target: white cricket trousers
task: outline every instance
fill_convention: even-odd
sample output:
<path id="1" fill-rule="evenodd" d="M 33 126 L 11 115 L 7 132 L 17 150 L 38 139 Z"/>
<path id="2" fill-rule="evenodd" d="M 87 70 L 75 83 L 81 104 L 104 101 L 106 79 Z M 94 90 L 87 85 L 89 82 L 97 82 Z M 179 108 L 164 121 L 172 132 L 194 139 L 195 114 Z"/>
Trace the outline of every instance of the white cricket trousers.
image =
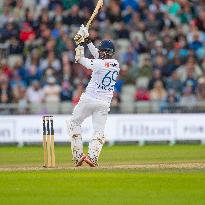
<path id="1" fill-rule="evenodd" d="M 74 109 L 70 122 L 68 125 L 68 128 L 69 134 L 71 138 L 71 147 L 74 161 L 78 161 L 79 159 L 83 153 L 83 148 L 81 132 L 81 125 L 82 123 L 87 117 L 92 116 L 92 121 L 94 133 L 91 140 L 89 144 L 88 156 L 92 159 L 93 159 L 93 162 L 97 163 L 98 158 L 103 145 L 105 141 L 104 132 L 106 122 L 110 104 L 107 102 L 90 97 L 85 94 L 82 94 L 82 95 L 79 102 Z"/>
<path id="2" fill-rule="evenodd" d="M 80 100 L 77 105 L 76 105 L 72 114 L 72 115 L 70 123 L 74 125 L 73 130 L 75 133 L 72 134 L 81 134 L 81 125 L 82 123 L 87 117 L 92 116 L 92 121 L 94 133 L 97 133 L 104 134 L 104 131 L 108 113 L 109 111 L 110 104 L 101 100 L 96 99 L 88 96 L 85 95 L 87 94 L 82 94 Z"/>

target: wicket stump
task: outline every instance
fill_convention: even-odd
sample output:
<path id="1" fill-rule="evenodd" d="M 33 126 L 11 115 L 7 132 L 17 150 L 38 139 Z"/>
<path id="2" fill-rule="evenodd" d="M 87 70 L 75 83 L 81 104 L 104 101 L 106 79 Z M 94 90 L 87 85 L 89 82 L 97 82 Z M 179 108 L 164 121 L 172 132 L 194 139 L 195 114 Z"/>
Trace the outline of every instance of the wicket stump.
<path id="1" fill-rule="evenodd" d="M 44 162 L 43 166 L 48 168 L 53 167 L 55 167 L 55 157 L 54 140 L 54 131 L 53 120 L 53 116 L 43 116 L 43 139 L 44 157 Z"/>

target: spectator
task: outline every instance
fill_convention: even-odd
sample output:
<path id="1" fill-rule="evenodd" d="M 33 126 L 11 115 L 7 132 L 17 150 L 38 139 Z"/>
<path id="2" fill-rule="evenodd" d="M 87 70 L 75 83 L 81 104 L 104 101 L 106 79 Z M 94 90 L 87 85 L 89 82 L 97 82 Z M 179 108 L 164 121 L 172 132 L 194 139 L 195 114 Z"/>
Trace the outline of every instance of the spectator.
<path id="1" fill-rule="evenodd" d="M 168 113 L 172 112 L 171 113 L 176 111 L 177 106 L 176 106 L 179 101 L 179 98 L 176 93 L 175 90 L 171 89 L 169 89 L 167 95 L 163 101 L 161 105 L 161 109 L 160 107 L 161 112 L 170 112 Z"/>
<path id="2" fill-rule="evenodd" d="M 117 2 L 113 1 L 110 1 L 109 6 L 107 12 L 107 17 L 112 24 L 116 22 L 122 22 L 122 16 L 120 6 Z"/>
<path id="3" fill-rule="evenodd" d="M 130 18 L 129 25 L 129 26 L 134 33 L 136 31 L 145 32 L 146 27 L 145 22 L 141 20 L 141 16 L 140 13 L 133 13 L 132 18 L 131 20 Z"/>
<path id="4" fill-rule="evenodd" d="M 154 70 L 159 70 L 160 72 L 163 77 L 167 77 L 170 76 L 170 73 L 166 72 L 168 71 L 167 69 L 167 65 L 166 58 L 161 55 L 157 55 L 159 56 L 156 56 L 155 61 L 153 67 Z"/>
<path id="5" fill-rule="evenodd" d="M 27 114 L 28 110 L 28 107 L 26 95 L 26 88 L 24 87 L 20 87 L 19 92 L 18 107 L 18 113 L 21 114 Z"/>
<path id="6" fill-rule="evenodd" d="M 179 99 L 175 91 L 176 90 L 170 89 L 169 88 L 167 95 L 164 100 L 164 101 L 168 107 L 169 106 L 174 105 L 179 102 Z"/>
<path id="7" fill-rule="evenodd" d="M 139 5 L 137 1 L 133 0 L 122 0 L 121 7 L 122 5 L 123 10 L 128 9 L 126 8 L 130 7 L 134 10 L 137 11 L 139 7 Z"/>
<path id="8" fill-rule="evenodd" d="M 181 61 L 179 57 L 180 56 L 175 56 L 172 60 L 168 60 L 168 61 L 167 65 L 168 63 L 166 70 L 167 68 L 167 74 L 168 72 L 170 76 L 175 70 L 176 72 L 177 68 L 181 66 Z"/>
<path id="9" fill-rule="evenodd" d="M 196 100 L 197 100 L 195 96 L 192 91 L 192 87 L 188 85 L 183 89 L 183 94 L 181 98 L 180 104 L 183 106 L 194 106 L 196 104 Z"/>
<path id="10" fill-rule="evenodd" d="M 161 81 L 163 84 L 164 86 L 165 84 L 163 81 L 162 76 L 160 70 L 157 69 L 153 71 L 153 75 L 149 82 L 148 87 L 149 90 L 153 89 L 154 87 L 155 82 L 157 81 Z"/>
<path id="11" fill-rule="evenodd" d="M 193 77 L 196 79 L 200 77 L 202 74 L 202 72 L 199 66 L 196 62 L 196 61 L 193 57 L 189 57 L 186 63 L 183 65 L 177 68 L 178 75 L 179 75 L 181 80 L 184 81 L 185 81 L 188 75 L 188 73 L 192 73 L 191 72 L 193 73 Z"/>
<path id="12" fill-rule="evenodd" d="M 49 2 L 49 0 L 40 0 L 39 2 L 40 8 L 46 8 L 48 6 Z"/>
<path id="13" fill-rule="evenodd" d="M 138 88 L 135 94 L 135 100 L 138 101 L 149 101 L 150 99 L 150 95 L 149 91 L 144 87 L 142 86 Z"/>
<path id="14" fill-rule="evenodd" d="M 64 9 L 69 11 L 72 7 L 78 3 L 78 1 L 76 0 L 62 0 L 62 4 Z"/>
<path id="15" fill-rule="evenodd" d="M 48 67 L 50 66 L 50 67 L 54 68 L 55 72 L 58 72 L 61 68 L 60 62 L 59 59 L 58 60 L 55 56 L 55 53 L 52 51 L 51 50 L 48 54 L 47 58 L 41 61 L 40 67 L 44 70 Z"/>
<path id="16" fill-rule="evenodd" d="M 92 0 L 80 0 L 79 3 L 79 8 L 81 9 L 85 9 L 86 8 L 90 10 L 91 11 L 93 11 L 95 7 L 94 5 L 94 1 Z"/>
<path id="17" fill-rule="evenodd" d="M 150 99 L 153 101 L 162 101 L 165 97 L 167 94 L 166 90 L 164 89 L 162 81 L 158 80 L 154 83 L 154 87 L 150 92 Z"/>
<path id="18" fill-rule="evenodd" d="M 205 73 L 204 71 L 204 76 L 200 78 L 199 77 L 197 89 L 197 95 L 199 101 L 200 99 L 200 101 L 205 99 Z"/>
<path id="19" fill-rule="evenodd" d="M 0 16 L 0 26 L 2 26 L 3 25 L 4 26 L 7 22 L 8 24 L 9 20 L 11 17 L 9 10 L 9 7 L 8 6 L 4 6 L 3 9 L 3 11 L 1 15 Z"/>
<path id="20" fill-rule="evenodd" d="M 40 58 L 39 51 L 37 49 L 33 49 L 31 53 L 26 59 L 25 64 L 25 68 L 28 69 L 33 65 L 37 66 L 41 71 L 42 69 L 40 67 Z"/>
<path id="21" fill-rule="evenodd" d="M 40 81 L 42 73 L 39 68 L 35 65 L 30 65 L 32 66 L 28 69 L 26 79 L 27 85 L 30 85 L 33 80 L 35 80 Z"/>
<path id="22" fill-rule="evenodd" d="M 170 15 L 167 14 L 169 13 L 164 13 L 164 15 L 162 19 L 161 20 L 160 25 L 161 29 L 163 29 L 167 28 L 171 29 L 175 28 L 175 24 L 173 20 L 171 19 Z M 162 6 L 163 5 L 159 5 L 159 10 Z"/>
<path id="23" fill-rule="evenodd" d="M 150 60 L 149 56 L 145 56 L 141 62 L 142 63 L 139 68 L 138 71 L 138 77 L 147 77 L 145 78 L 150 79 L 152 76 L 152 67 L 151 58 Z"/>
<path id="24" fill-rule="evenodd" d="M 10 40 L 9 48 L 9 52 L 12 56 L 12 54 L 15 55 L 19 54 L 19 55 L 23 53 L 23 46 L 18 40 L 16 37 L 17 36 L 12 36 Z"/>
<path id="25" fill-rule="evenodd" d="M 202 48 L 203 44 L 201 40 L 200 42 L 199 35 L 198 33 L 194 33 L 193 35 L 193 39 L 191 43 L 189 44 L 189 48 L 195 51 L 195 53 L 198 49 Z"/>
<path id="26" fill-rule="evenodd" d="M 55 39 L 57 39 L 60 35 L 60 31 L 61 33 L 62 26 L 61 22 L 57 21 L 54 26 L 53 30 L 51 32 L 51 37 Z"/>
<path id="27" fill-rule="evenodd" d="M 22 42 L 26 42 L 26 41 L 30 40 L 30 39 L 35 37 L 35 32 L 29 24 L 30 23 L 24 22 L 26 23 L 23 23 L 22 29 L 20 31 L 20 35 L 19 37 Z"/>
<path id="28" fill-rule="evenodd" d="M 55 103 L 60 102 L 60 97 L 61 87 L 57 84 L 56 83 L 56 79 L 54 77 L 50 77 L 47 79 L 47 83 L 44 87 L 43 90 L 45 97 L 45 102 L 50 103 Z"/>
<path id="29" fill-rule="evenodd" d="M 12 91 L 10 85 L 9 87 L 8 77 L 5 75 L 1 74 L 0 79 L 0 103 L 11 103 L 12 101 Z"/>
<path id="30" fill-rule="evenodd" d="M 12 71 L 10 67 L 8 65 L 6 59 L 2 58 L 4 59 L 1 59 L 0 64 L 0 74 L 4 74 L 9 78 L 13 77 L 12 76 Z"/>
<path id="31" fill-rule="evenodd" d="M 137 53 L 140 54 L 147 52 L 146 51 L 145 44 L 144 46 L 143 42 L 141 42 L 139 38 L 141 38 L 136 36 L 132 39 L 132 46 Z"/>
<path id="32" fill-rule="evenodd" d="M 18 85 L 25 87 L 26 87 L 27 83 L 27 72 L 24 66 L 21 58 L 17 58 L 15 62 L 14 63 L 12 70 L 12 77 L 10 83 L 10 84 L 12 88 Z"/>
<path id="33" fill-rule="evenodd" d="M 180 80 L 177 72 L 175 71 L 174 71 L 171 76 L 167 79 L 166 83 L 166 87 L 168 90 L 172 89 L 178 94 L 180 94 L 182 92 L 183 84 Z"/>
<path id="34" fill-rule="evenodd" d="M 60 2 L 57 2 L 54 8 L 54 16 L 52 20 L 53 24 L 54 22 L 54 27 L 57 31 L 61 25 L 62 20 L 63 22 L 64 17 L 63 12 L 63 8 Z"/>
<path id="35" fill-rule="evenodd" d="M 165 56 L 167 54 L 167 50 L 163 47 L 163 45 L 162 41 L 158 40 L 155 42 L 155 46 L 152 50 L 151 48 L 151 54 L 152 58 L 158 56 Z"/>
<path id="36" fill-rule="evenodd" d="M 184 87 L 190 86 L 192 90 L 192 91 L 194 94 L 197 86 L 197 81 L 194 77 L 194 75 L 193 70 L 188 70 L 187 73 L 187 77 L 184 82 Z"/>
<path id="37" fill-rule="evenodd" d="M 18 36 L 18 28 L 16 28 L 12 22 L 9 22 L 9 23 L 5 25 L 1 32 L 1 39 L 3 42 L 7 40 L 11 39 L 11 37 L 16 36 Z"/>
<path id="38" fill-rule="evenodd" d="M 196 27 L 197 25 L 198 29 L 204 32 L 205 32 L 205 21 L 204 23 L 205 15 L 205 8 L 202 7 L 202 9 L 200 6 L 199 10 L 199 14 L 196 19 L 195 21 L 196 23 Z"/>
<path id="39" fill-rule="evenodd" d="M 116 38 L 123 39 L 129 39 L 130 37 L 129 30 L 128 30 L 123 22 L 121 22 L 119 26 L 119 27 L 120 28 L 115 31 L 116 33 L 115 32 Z"/>
<path id="40" fill-rule="evenodd" d="M 62 103 L 64 101 L 71 101 L 73 96 L 73 90 L 74 90 L 72 86 L 69 82 L 69 81 L 64 80 L 62 83 L 62 88 L 61 93 L 60 95 Z"/>
<path id="41" fill-rule="evenodd" d="M 156 33 L 160 28 L 160 23 L 159 19 L 156 19 L 156 15 L 154 13 L 150 12 L 147 14 L 146 26 L 146 30 L 148 30 L 148 31 Z"/>
<path id="42" fill-rule="evenodd" d="M 177 16 L 179 11 L 180 11 L 181 7 L 179 3 L 177 1 L 173 0 L 168 0 L 166 4 L 163 5 L 163 10 L 164 8 L 166 12 L 167 11 L 170 15 Z"/>
<path id="43" fill-rule="evenodd" d="M 130 45 L 127 50 L 126 53 L 125 51 L 121 57 L 122 60 L 121 61 L 122 64 L 133 65 L 133 64 L 137 64 L 138 60 L 138 56 L 136 52 L 132 46 Z"/>
<path id="44" fill-rule="evenodd" d="M 29 86 L 27 91 L 26 94 L 27 99 L 29 103 L 36 103 L 38 104 L 44 102 L 44 93 L 40 86 L 40 84 L 38 80 L 33 80 L 31 84 L 31 86 Z"/>
<path id="45" fill-rule="evenodd" d="M 77 5 L 73 5 L 70 12 L 69 11 L 69 15 L 65 17 L 64 22 L 65 24 L 70 25 L 78 25 L 78 26 L 82 24 L 83 22 L 83 20 L 81 16 L 80 17 L 79 7 Z"/>

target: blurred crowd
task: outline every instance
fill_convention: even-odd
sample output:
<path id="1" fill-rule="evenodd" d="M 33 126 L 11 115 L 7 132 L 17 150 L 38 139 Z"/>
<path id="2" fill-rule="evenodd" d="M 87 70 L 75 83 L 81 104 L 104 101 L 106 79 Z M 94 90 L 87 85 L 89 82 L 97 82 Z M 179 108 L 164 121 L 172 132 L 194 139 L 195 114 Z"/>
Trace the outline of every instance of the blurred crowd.
<path id="1" fill-rule="evenodd" d="M 101 39 L 112 39 L 116 47 L 116 57 L 120 63 L 121 71 L 120 76 L 116 84 L 113 102 L 113 106 L 119 106 L 124 85 L 135 85 L 136 91 L 133 97 L 136 101 L 158 101 L 165 104 L 179 103 L 183 105 L 192 104 L 205 99 L 205 0 L 105 0 L 103 8 L 98 15 L 90 30 L 90 37 L 94 44 L 98 45 Z M 95 7 L 97 1 L 91 0 L 0 0 L 0 103 L 19 103 L 24 104 L 28 103 L 57 102 L 70 101 L 75 105 L 78 101 L 80 96 L 88 83 L 91 73 L 80 65 L 74 63 L 74 46 L 73 37 L 81 24 L 86 23 L 90 17 Z M 86 49 L 86 56 L 91 57 L 90 53 Z"/>

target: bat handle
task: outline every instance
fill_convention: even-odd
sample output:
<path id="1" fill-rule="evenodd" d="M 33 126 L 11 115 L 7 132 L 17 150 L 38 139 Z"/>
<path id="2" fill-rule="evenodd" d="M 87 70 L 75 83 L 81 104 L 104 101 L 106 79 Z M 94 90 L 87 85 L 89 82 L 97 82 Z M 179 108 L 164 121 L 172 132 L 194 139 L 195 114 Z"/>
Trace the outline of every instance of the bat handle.
<path id="1" fill-rule="evenodd" d="M 89 20 L 86 25 L 86 26 L 89 31 L 90 24 L 91 26 L 91 21 Z"/>

